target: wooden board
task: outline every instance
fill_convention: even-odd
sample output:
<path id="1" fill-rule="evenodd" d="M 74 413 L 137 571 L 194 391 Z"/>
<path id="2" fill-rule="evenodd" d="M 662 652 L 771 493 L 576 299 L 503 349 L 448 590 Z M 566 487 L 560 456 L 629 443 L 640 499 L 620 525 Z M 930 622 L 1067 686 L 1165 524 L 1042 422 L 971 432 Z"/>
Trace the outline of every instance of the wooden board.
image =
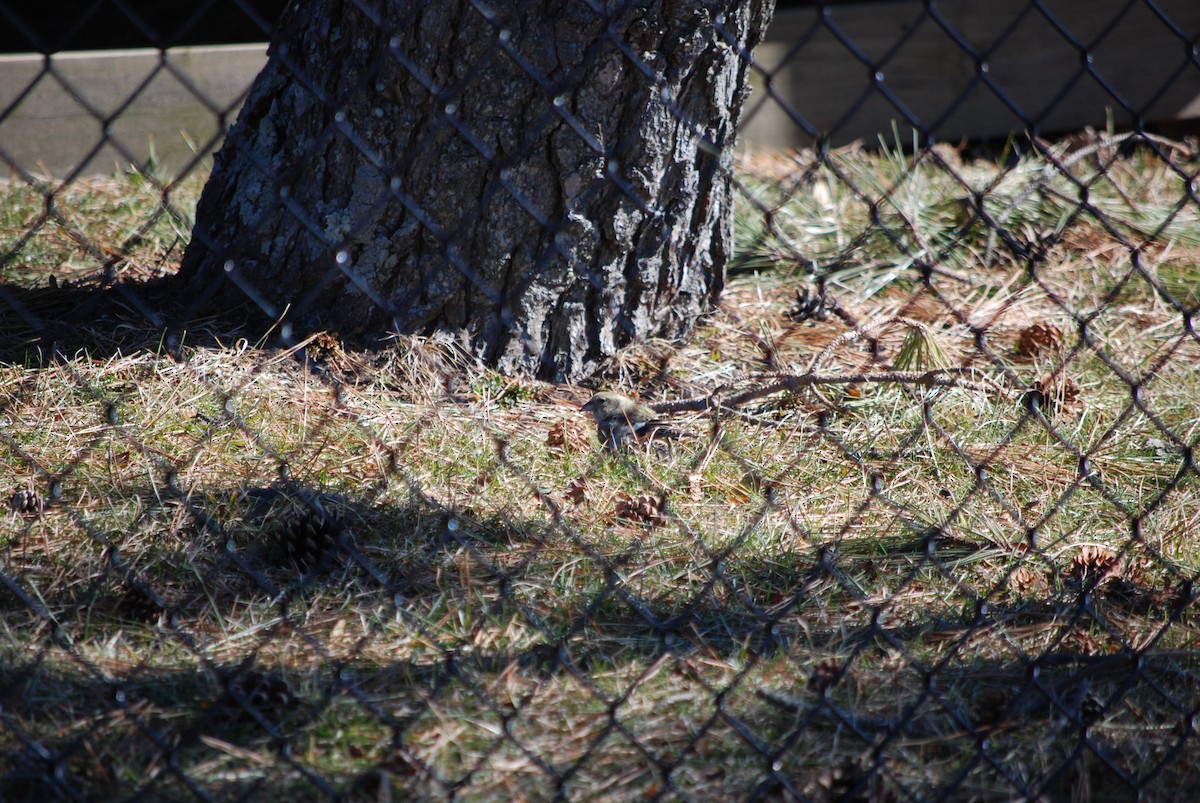
<path id="1" fill-rule="evenodd" d="M 1042 0 L 1040 11 L 1027 0 L 944 0 L 927 4 L 919 1 L 856 3 L 780 11 L 755 58 L 766 74 L 759 76 L 743 142 L 759 146 L 807 146 L 816 132 L 838 145 L 860 138 L 871 144 L 894 141 L 891 124 L 896 121 L 905 144 L 911 143 L 912 119 L 943 141 L 1004 137 L 1011 131 L 1033 129 L 1045 135 L 1107 125 L 1109 119 L 1122 128 L 1140 117 L 1149 124 L 1200 118 L 1200 60 L 1190 43 L 1200 41 L 1200 3 L 1195 0 L 1157 0 L 1157 6 L 1178 30 L 1174 30 L 1143 3 L 1124 0 Z"/>
<path id="2" fill-rule="evenodd" d="M 16 176 L 21 170 L 62 180 L 75 175 L 111 174 L 128 168 L 131 161 L 144 166 L 153 151 L 158 169 L 173 177 L 201 154 L 208 154 L 221 137 L 224 124 L 232 122 L 246 90 L 266 60 L 266 44 L 174 48 L 163 52 L 150 49 L 63 53 L 48 57 L 38 54 L 0 56 L 0 163 Z"/>
<path id="3" fill-rule="evenodd" d="M 1192 54 L 1190 40 L 1200 40 L 1200 1 L 1158 0 L 1158 6 L 1179 30 L 1174 31 L 1143 3 L 1124 0 L 1042 0 L 1042 12 L 1025 0 L 945 0 L 927 5 L 920 0 L 895 0 L 781 9 L 754 58 L 760 68 L 744 122 L 742 144 L 757 147 L 800 147 L 811 143 L 814 132 L 834 143 L 894 141 L 893 122 L 904 145 L 912 143 L 912 119 L 943 141 L 999 137 L 1031 127 L 1046 135 L 1093 126 L 1126 126 L 1139 116 L 1152 126 L 1163 121 L 1200 120 L 1200 56 Z M 125 170 L 131 161 L 144 165 L 152 152 L 162 175 L 175 176 L 200 154 L 210 153 L 265 60 L 266 44 L 144 50 L 0 56 L 0 158 L 12 174 L 36 173 L 60 178 Z M 1056 22 L 1069 32 L 1074 42 L 1054 27 Z"/>

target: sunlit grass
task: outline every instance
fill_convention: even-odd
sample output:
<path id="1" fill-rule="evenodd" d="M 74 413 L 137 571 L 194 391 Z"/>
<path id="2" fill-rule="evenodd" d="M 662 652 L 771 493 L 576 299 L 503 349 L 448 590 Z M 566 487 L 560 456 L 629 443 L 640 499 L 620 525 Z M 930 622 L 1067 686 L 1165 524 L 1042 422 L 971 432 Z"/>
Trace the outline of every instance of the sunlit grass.
<path id="1" fill-rule="evenodd" d="M 612 797 L 821 795 L 836 779 L 874 773 L 899 797 L 1013 797 L 1017 777 L 1031 796 L 1067 797 L 1077 788 L 1055 771 L 1078 743 L 1081 687 L 1102 704 L 1087 737 L 1128 774 L 1174 790 L 1192 776 L 1169 760 L 1196 699 L 1192 599 L 1200 499 L 1189 455 L 1200 419 L 1199 345 L 1189 326 L 1198 249 L 1193 206 L 1179 203 L 1181 169 L 1139 152 L 1113 161 L 1025 156 L 1006 167 L 945 148 L 918 155 L 858 150 L 749 159 L 737 179 L 754 197 L 738 205 L 738 275 L 688 344 L 641 343 L 627 350 L 601 381 L 654 403 L 754 387 L 760 372 L 802 374 L 819 358 L 826 372 L 957 370 L 974 385 L 936 388 L 867 381 L 769 394 L 736 411 L 675 416 L 686 437 L 667 447 L 604 453 L 579 407 L 589 390 L 509 380 L 479 367 L 448 341 L 409 338 L 373 355 L 330 350 L 324 372 L 221 332 L 193 332 L 171 353 L 147 323 L 138 348 L 97 350 L 39 366 L 0 364 L 0 477 L 39 496 L 42 513 L 7 512 L 0 536 L 4 779 L 38 795 L 53 776 L 86 799 L 141 792 L 154 799 L 231 798 L 263 788 L 307 799 L 319 785 L 359 799 Z M 133 277 L 173 267 L 195 196 L 173 191 L 164 215 L 159 184 L 126 177 L 54 194 L 89 245 L 28 230 L 46 205 L 36 188 L 11 187 L 0 213 L 14 286 L 96 269 L 94 250 L 118 249 Z M 334 559 L 310 574 L 272 551 L 297 511 L 317 507 L 339 520 Z M 824 278 L 827 316 L 797 310 L 797 292 Z M 1046 248 L 1033 267 L 1011 249 L 1016 241 Z M 1087 183 L 1093 210 L 1075 216 L 1077 183 Z M 1004 221 L 1007 244 L 983 220 Z"/>

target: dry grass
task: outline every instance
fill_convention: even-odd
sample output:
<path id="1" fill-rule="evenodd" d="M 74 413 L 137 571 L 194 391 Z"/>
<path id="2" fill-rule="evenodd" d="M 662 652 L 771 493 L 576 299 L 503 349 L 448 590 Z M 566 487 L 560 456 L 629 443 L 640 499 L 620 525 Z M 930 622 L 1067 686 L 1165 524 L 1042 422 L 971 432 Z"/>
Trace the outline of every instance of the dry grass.
<path id="1" fill-rule="evenodd" d="M 1200 417 L 1199 344 L 1184 320 L 1195 310 L 1200 231 L 1194 203 L 1163 217 L 1198 164 L 1172 153 L 1174 168 L 1143 150 L 1105 165 L 1073 161 L 1071 174 L 1091 181 L 1094 212 L 1063 219 L 1065 179 L 1031 157 L 1009 171 L 944 149 L 917 160 L 856 152 L 753 160 L 739 175 L 758 194 L 740 220 L 742 271 L 688 344 L 640 343 L 613 365 L 606 382 L 655 402 L 754 388 L 763 372 L 914 370 L 956 369 L 993 390 L 864 382 L 772 393 L 733 411 L 677 416 L 692 435 L 669 450 L 603 454 L 577 407 L 587 390 L 507 381 L 436 340 L 400 339 L 383 355 L 347 354 L 328 336 L 304 344 L 318 371 L 289 351 L 258 349 L 227 332 L 198 332 L 169 352 L 152 331 L 120 333 L 141 348 L 101 348 L 44 366 L 0 365 L 1 465 L 10 488 L 41 504 L 7 514 L 0 537 L 0 754 L 15 799 L 54 792 L 96 799 L 139 792 L 156 799 L 279 795 L 489 799 L 784 798 L 979 799 L 1129 797 L 1132 784 L 1163 800 L 1194 784 L 1198 665 L 1192 588 L 1200 563 L 1191 544 L 1200 508 L 1190 454 Z M 984 189 L 1021 241 L 1048 245 L 1034 272 L 963 212 L 963 184 Z M 279 554 L 301 510 L 325 511 L 327 557 L 309 572 Z M 845 182 L 897 199 L 881 209 L 896 236 L 883 235 Z M 813 319 L 796 306 L 815 268 L 835 312 Z M 938 267 L 925 282 L 913 265 L 932 258 Z"/>
<path id="2" fill-rule="evenodd" d="M 84 282 L 103 276 L 130 281 L 165 275 L 175 266 L 191 233 L 193 211 L 206 176 L 203 170 L 180 178 L 158 175 L 152 159 L 146 174 L 135 171 L 112 177 L 93 177 L 68 183 L 48 178 L 31 185 L 17 179 L 2 183 L 4 197 L 0 212 L 0 280 L 15 286 L 34 286 L 52 281 L 59 283 Z"/>

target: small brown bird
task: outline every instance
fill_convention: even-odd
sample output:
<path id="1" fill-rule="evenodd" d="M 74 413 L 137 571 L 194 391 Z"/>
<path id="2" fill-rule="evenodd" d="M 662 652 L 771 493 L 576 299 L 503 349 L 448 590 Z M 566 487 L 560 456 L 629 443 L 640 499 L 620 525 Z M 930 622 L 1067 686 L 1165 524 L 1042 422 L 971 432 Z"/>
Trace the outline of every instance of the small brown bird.
<path id="1" fill-rule="evenodd" d="M 591 413 L 595 419 L 599 438 L 606 449 L 615 451 L 631 442 L 651 441 L 657 438 L 676 439 L 682 434 L 661 420 L 653 409 L 631 398 L 614 392 L 605 391 L 598 393 L 582 406 L 583 410 Z"/>

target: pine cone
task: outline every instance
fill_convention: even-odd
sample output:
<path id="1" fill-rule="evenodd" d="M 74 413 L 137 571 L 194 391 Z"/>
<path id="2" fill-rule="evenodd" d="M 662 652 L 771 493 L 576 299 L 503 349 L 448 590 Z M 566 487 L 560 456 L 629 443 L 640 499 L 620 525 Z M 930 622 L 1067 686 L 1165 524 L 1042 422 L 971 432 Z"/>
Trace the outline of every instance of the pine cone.
<path id="1" fill-rule="evenodd" d="M 155 599 L 152 595 L 139 586 L 132 583 L 127 583 L 124 589 L 116 599 L 115 610 L 118 616 L 132 621 L 151 622 L 156 621 L 164 609 Z"/>
<path id="2" fill-rule="evenodd" d="M 280 712 L 294 706 L 298 701 L 285 679 L 276 671 L 264 673 L 254 670 L 250 670 L 233 679 L 230 685 L 240 691 L 247 703 L 265 712 Z"/>
<path id="3" fill-rule="evenodd" d="M 589 486 L 585 477 L 580 476 L 572 480 L 564 493 L 564 497 L 574 505 L 579 505 L 588 498 Z"/>
<path id="4" fill-rule="evenodd" d="M 35 489 L 21 489 L 11 493 L 8 502 L 10 508 L 15 514 L 32 517 L 40 516 L 44 508 L 44 502 L 40 494 Z"/>
<path id="5" fill-rule="evenodd" d="M 806 286 L 795 291 L 794 303 L 786 313 L 789 320 L 796 323 L 810 320 L 825 321 L 829 316 L 829 303 L 823 291 L 811 292 Z"/>
<path id="6" fill-rule="evenodd" d="M 545 445 L 552 454 L 560 455 L 573 451 L 585 451 L 592 445 L 592 430 L 581 421 L 574 419 L 558 421 L 548 429 Z"/>
<path id="7" fill-rule="evenodd" d="M 890 803 L 896 799 L 892 791 L 884 788 L 880 773 L 873 771 L 868 775 L 865 771 L 862 761 L 851 758 L 847 758 L 823 771 L 804 789 L 805 793 L 811 800 L 825 803 Z"/>
<path id="8" fill-rule="evenodd" d="M 281 522 L 271 536 L 271 551 L 280 562 L 290 561 L 303 571 L 319 568 L 336 556 L 344 527 L 340 519 L 328 513 L 310 509 L 305 509 Z"/>
<path id="9" fill-rule="evenodd" d="M 623 494 L 616 504 L 613 515 L 615 519 L 624 520 L 634 523 L 644 523 L 653 526 L 661 526 L 667 522 L 662 512 L 662 502 L 652 494 L 644 493 L 637 496 L 629 494 Z"/>
<path id="10" fill-rule="evenodd" d="M 837 680 L 841 665 L 837 659 L 831 657 L 820 660 L 814 667 L 808 681 L 808 688 L 819 693 L 827 689 Z"/>
<path id="11" fill-rule="evenodd" d="M 1079 715 L 1081 722 L 1085 725 L 1089 726 L 1094 724 L 1102 718 L 1105 712 L 1105 707 L 1101 699 L 1093 693 L 1090 692 L 1085 694 L 1080 704 Z"/>
<path id="12" fill-rule="evenodd" d="M 1031 410 L 1036 406 L 1048 419 L 1059 413 L 1067 413 L 1078 409 L 1081 405 L 1079 400 L 1080 388 L 1074 380 L 1065 374 L 1056 376 L 1048 373 L 1039 378 L 1021 397 L 1021 402 L 1024 407 Z"/>
<path id="13" fill-rule="evenodd" d="M 1029 596 L 1043 589 L 1043 581 L 1041 575 L 1028 566 L 1020 566 L 1010 575 L 1009 586 L 1015 595 L 1022 597 Z"/>
<path id="14" fill-rule="evenodd" d="M 1082 584 L 1093 578 L 1102 577 L 1114 569 L 1117 563 L 1117 557 L 1110 550 L 1092 545 L 1086 545 L 1081 548 L 1079 553 L 1073 557 L 1065 573 Z"/>
<path id="15" fill-rule="evenodd" d="M 297 706 L 299 701 L 287 682 L 278 671 L 262 672 L 256 669 L 247 669 L 230 676 L 226 681 L 225 692 L 216 705 L 238 719 L 256 714 L 268 719 L 279 719 Z"/>
<path id="16" fill-rule="evenodd" d="M 1018 356 L 1030 359 L 1045 354 L 1051 354 L 1060 350 L 1064 340 L 1062 331 L 1058 327 L 1042 322 L 1036 322 L 1020 331 L 1017 338 L 1016 349 Z"/>
<path id="17" fill-rule="evenodd" d="M 979 726 L 992 726 L 1000 723 L 1007 716 L 1010 702 L 1010 695 L 1007 690 L 1000 688 L 994 688 L 983 691 L 975 700 L 973 715 L 975 723 Z"/>

